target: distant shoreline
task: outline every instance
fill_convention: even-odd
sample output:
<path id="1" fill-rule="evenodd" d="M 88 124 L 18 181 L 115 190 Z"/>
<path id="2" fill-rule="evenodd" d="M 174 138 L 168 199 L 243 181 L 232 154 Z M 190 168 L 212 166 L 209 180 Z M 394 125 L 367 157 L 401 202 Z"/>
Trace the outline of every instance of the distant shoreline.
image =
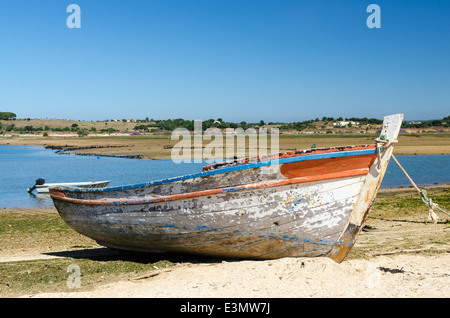
<path id="1" fill-rule="evenodd" d="M 179 140 L 172 140 L 170 135 L 160 135 L 154 136 L 148 135 L 138 136 L 120 135 L 122 136 L 82 137 L 28 137 L 24 136 L 6 137 L 0 137 L 0 145 L 37 145 L 65 152 L 83 155 L 118 157 L 153 160 L 171 158 L 172 147 L 177 144 Z M 372 144 L 374 140 L 374 135 L 354 135 L 330 136 L 323 134 L 319 136 L 303 135 L 279 135 L 279 152 L 294 150 L 310 149 L 314 144 L 317 148 L 355 145 Z M 398 155 L 431 154 L 450 154 L 450 134 L 439 134 L 411 135 L 405 134 L 399 136 L 399 141 L 395 146 L 394 153 Z M 203 146 L 207 145 L 210 141 L 204 141 Z"/>

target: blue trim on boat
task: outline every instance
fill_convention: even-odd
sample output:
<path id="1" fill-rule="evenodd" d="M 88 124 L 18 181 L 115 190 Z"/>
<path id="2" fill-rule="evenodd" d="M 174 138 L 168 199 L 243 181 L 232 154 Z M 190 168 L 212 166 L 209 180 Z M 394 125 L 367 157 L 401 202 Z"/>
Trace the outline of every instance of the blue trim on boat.
<path id="1" fill-rule="evenodd" d="M 302 155 L 276 160 L 269 160 L 221 168 L 198 173 L 169 178 L 145 183 L 131 185 L 112 187 L 95 189 L 83 188 L 77 188 L 59 187 L 57 188 L 64 191 L 79 192 L 93 192 L 116 191 L 140 188 L 185 180 L 219 174 L 242 170 L 257 168 L 267 166 L 274 164 L 281 164 L 321 159 L 342 157 L 373 154 L 376 154 L 376 148 L 369 149 L 331 152 L 326 153 Z"/>

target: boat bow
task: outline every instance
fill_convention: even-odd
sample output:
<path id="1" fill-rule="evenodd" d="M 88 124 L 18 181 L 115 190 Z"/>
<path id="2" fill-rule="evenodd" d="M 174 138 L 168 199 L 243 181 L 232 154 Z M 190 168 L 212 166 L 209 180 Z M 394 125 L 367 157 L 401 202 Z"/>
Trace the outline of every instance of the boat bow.
<path id="1" fill-rule="evenodd" d="M 368 216 L 371 207 L 384 176 L 393 151 L 393 145 L 397 140 L 403 118 L 403 114 L 397 114 L 384 117 L 382 130 L 380 136 L 377 140 L 382 140 L 381 145 L 377 141 L 377 159 L 375 163 L 371 165 L 364 184 L 358 199 L 356 202 L 347 226 L 336 244 L 327 256 L 331 258 L 337 262 L 341 262 L 347 255 L 355 243 L 360 232 Z"/>

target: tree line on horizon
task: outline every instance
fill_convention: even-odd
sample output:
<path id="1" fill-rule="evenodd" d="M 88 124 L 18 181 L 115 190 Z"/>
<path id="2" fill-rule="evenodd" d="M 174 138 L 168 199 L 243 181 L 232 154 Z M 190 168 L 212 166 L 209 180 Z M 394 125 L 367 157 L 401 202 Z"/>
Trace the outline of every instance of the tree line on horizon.
<path id="1" fill-rule="evenodd" d="M 322 117 L 322 119 L 318 118 L 309 120 L 288 123 L 278 122 L 270 122 L 266 123 L 262 120 L 258 123 L 247 123 L 245 120 L 238 123 L 223 121 L 220 117 L 216 120 L 210 119 L 202 122 L 202 130 L 215 127 L 220 129 L 233 128 L 241 128 L 245 130 L 251 127 L 256 128 L 266 125 L 275 125 L 284 130 L 295 130 L 300 131 L 313 126 L 314 123 L 322 121 L 323 123 L 348 121 L 351 122 L 358 122 L 360 126 L 367 125 L 379 125 L 383 123 L 383 120 L 375 118 L 369 118 L 365 117 L 361 118 L 354 117 L 346 118 L 340 117 L 336 118 L 332 117 Z M 148 119 L 148 118 L 144 121 L 136 121 L 140 124 L 133 127 L 137 130 L 151 131 L 153 129 L 171 131 L 177 128 L 185 128 L 190 131 L 194 131 L 194 120 L 186 120 L 181 118 L 175 119 L 160 120 Z M 409 121 L 411 122 L 405 121 L 402 124 L 402 128 L 426 128 L 436 126 L 450 127 L 450 115 L 440 120 L 430 120 L 417 122 Z M 347 126 L 352 127 L 352 123 Z"/>
<path id="2" fill-rule="evenodd" d="M 11 120 L 16 118 L 16 114 L 11 112 L 0 112 L 0 120 Z"/>
<path id="3" fill-rule="evenodd" d="M 225 121 L 221 118 L 202 121 L 202 131 L 211 128 L 225 129 L 230 128 L 241 128 L 245 130 L 252 127 L 256 129 L 265 125 L 277 126 L 283 130 L 294 130 L 301 131 L 309 127 L 317 127 L 313 124 L 322 121 L 325 125 L 331 122 L 338 122 L 347 121 L 360 123 L 357 125 L 377 125 L 382 124 L 383 120 L 375 118 L 371 118 L 363 117 L 364 118 L 352 117 L 348 118 L 338 117 L 325 117 L 308 120 L 288 123 L 280 122 L 265 122 L 264 120 L 254 123 L 248 123 L 244 120 L 239 123 Z M 151 131 L 163 130 L 161 131 L 172 131 L 177 128 L 185 128 L 190 131 L 194 131 L 194 120 L 188 120 L 180 118 L 174 119 L 157 120 L 146 118 L 142 120 L 136 120 L 137 125 L 133 128 L 136 130 Z M 50 127 L 46 125 L 45 127 L 33 127 L 31 124 L 24 127 L 17 127 L 13 124 L 5 125 L 0 124 L 0 130 L 24 132 L 43 131 L 70 131 L 75 132 L 79 130 L 77 124 L 74 124 L 70 127 L 60 128 Z M 401 128 L 426 128 L 436 126 L 450 127 L 450 115 L 440 120 L 412 121 L 404 121 Z M 0 112 L 0 120 L 16 120 L 16 114 L 9 112 Z M 99 130 L 99 132 L 106 132 L 111 133 L 119 130 L 111 128 Z M 90 131 L 97 131 L 94 127 Z M 353 127 L 350 123 L 349 127 Z M 28 117 L 26 120 L 30 120 Z"/>
<path id="4" fill-rule="evenodd" d="M 202 122 L 202 131 L 211 128 L 225 129 L 228 128 L 241 128 L 245 130 L 249 128 L 258 128 L 267 125 L 273 126 L 274 125 L 279 126 L 279 129 L 294 129 L 299 131 L 311 126 L 313 123 L 321 121 L 319 118 L 303 121 L 289 123 L 279 122 L 265 122 L 264 120 L 254 123 L 248 123 L 245 121 L 241 121 L 240 123 L 228 122 L 222 120 L 222 118 L 218 118 L 217 120 L 211 119 Z M 171 131 L 177 128 L 185 128 L 190 131 L 194 131 L 194 120 L 187 120 L 180 118 L 176 119 L 158 120 L 153 119 L 144 121 L 137 120 L 140 124 L 133 127 L 137 130 L 149 131 L 157 128 L 161 130 Z M 373 118 L 358 118 L 352 117 L 344 120 L 358 121 L 363 124 L 380 124 L 384 121 Z M 323 117 L 322 121 L 326 122 L 337 121 L 343 121 L 344 118 L 340 117 L 336 119 L 332 117 Z M 150 122 L 147 125 L 146 122 Z"/>

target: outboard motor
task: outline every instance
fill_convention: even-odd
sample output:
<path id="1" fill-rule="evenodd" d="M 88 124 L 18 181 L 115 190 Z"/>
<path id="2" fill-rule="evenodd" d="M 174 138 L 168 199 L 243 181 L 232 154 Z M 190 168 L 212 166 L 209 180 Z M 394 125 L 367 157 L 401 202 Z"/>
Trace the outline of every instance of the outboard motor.
<path id="1" fill-rule="evenodd" d="M 29 188 L 28 187 L 28 192 L 30 193 L 35 189 L 36 185 L 41 185 L 45 184 L 45 180 L 41 178 L 39 178 L 35 181 L 35 185 L 33 187 Z"/>

